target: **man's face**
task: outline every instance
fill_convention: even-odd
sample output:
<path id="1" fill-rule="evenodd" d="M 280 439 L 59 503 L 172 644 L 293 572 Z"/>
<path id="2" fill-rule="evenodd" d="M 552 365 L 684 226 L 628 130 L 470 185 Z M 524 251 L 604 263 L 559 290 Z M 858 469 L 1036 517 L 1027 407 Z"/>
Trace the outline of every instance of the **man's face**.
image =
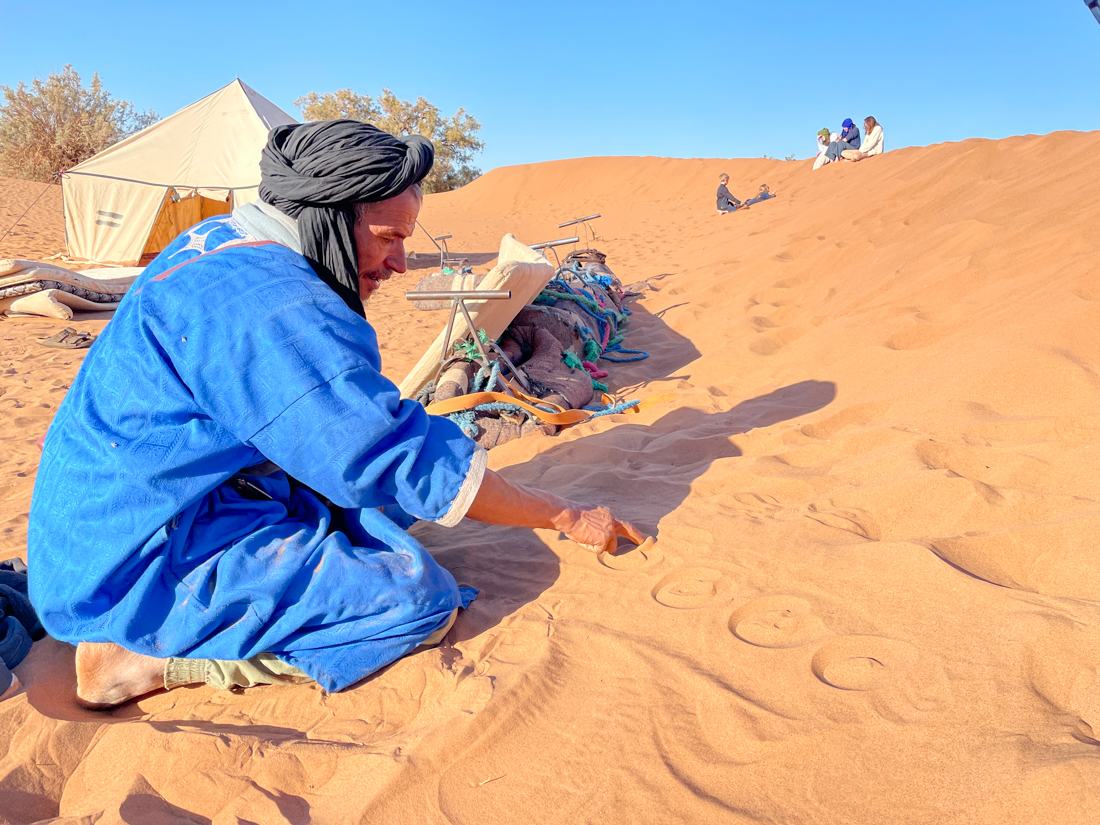
<path id="1" fill-rule="evenodd" d="M 399 195 L 373 205 L 355 222 L 354 231 L 358 260 L 359 295 L 365 303 L 374 291 L 395 272 L 403 274 L 406 270 L 406 259 L 403 241 L 413 233 L 420 206 L 420 200 L 411 186 Z"/>

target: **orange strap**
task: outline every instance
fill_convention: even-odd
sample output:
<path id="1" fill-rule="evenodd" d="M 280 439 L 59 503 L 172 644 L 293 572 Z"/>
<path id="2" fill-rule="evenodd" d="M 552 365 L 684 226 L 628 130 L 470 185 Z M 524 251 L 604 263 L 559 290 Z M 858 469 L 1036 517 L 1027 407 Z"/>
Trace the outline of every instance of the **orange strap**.
<path id="1" fill-rule="evenodd" d="M 561 426 L 568 426 L 589 419 L 594 413 L 584 410 L 569 410 L 558 413 L 550 413 L 540 409 L 522 398 L 515 397 L 504 393 L 490 392 L 482 392 L 458 396 L 444 401 L 435 402 L 427 406 L 426 411 L 434 415 L 444 415 L 474 408 L 482 404 L 498 402 L 512 404 L 521 407 L 539 420 Z"/>
<path id="2" fill-rule="evenodd" d="M 474 408 L 482 404 L 498 402 L 516 405 L 526 410 L 539 420 L 561 426 L 570 426 L 581 422 L 593 416 L 593 412 L 585 410 L 566 410 L 559 413 L 550 413 L 535 406 L 534 402 L 545 404 L 549 403 L 518 393 L 518 397 L 496 392 L 481 392 L 459 396 L 427 405 L 426 412 L 435 415 L 444 415 Z M 658 404 L 672 401 L 677 397 L 672 393 L 663 393 L 647 399 L 624 413 L 636 413 Z M 605 404 L 614 403 L 614 400 L 605 394 L 603 400 Z"/>

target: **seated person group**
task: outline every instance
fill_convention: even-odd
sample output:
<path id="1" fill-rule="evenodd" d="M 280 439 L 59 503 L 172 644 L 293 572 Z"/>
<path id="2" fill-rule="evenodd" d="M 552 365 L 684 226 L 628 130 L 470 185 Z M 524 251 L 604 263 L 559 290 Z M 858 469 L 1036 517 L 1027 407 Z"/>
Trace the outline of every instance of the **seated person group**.
<path id="1" fill-rule="evenodd" d="M 831 133 L 826 127 L 819 131 L 817 138 L 817 156 L 813 166 L 815 170 L 833 161 L 840 160 L 857 162 L 884 152 L 883 128 L 872 115 L 864 119 L 866 137 L 861 139 L 860 130 L 850 118 L 844 119 L 841 133 Z M 761 185 L 759 195 L 742 202 L 728 190 L 729 175 L 723 172 L 719 177 L 720 182 L 717 192 L 717 209 L 719 214 L 727 214 L 750 206 L 775 196 L 766 184 Z"/>
<path id="2" fill-rule="evenodd" d="M 882 127 L 873 116 L 867 116 L 864 121 L 866 137 L 861 139 L 860 130 L 850 118 L 844 119 L 841 133 L 830 133 L 828 129 L 824 128 L 818 132 L 817 145 L 818 154 L 813 167 L 815 170 L 826 164 L 838 160 L 859 161 L 884 152 L 884 139 Z"/>

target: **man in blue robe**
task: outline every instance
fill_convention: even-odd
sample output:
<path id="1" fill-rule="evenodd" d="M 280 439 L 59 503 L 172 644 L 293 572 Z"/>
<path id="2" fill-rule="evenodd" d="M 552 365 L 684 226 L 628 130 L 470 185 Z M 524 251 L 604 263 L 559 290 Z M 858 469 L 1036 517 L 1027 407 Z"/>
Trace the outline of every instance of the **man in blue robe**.
<path id="1" fill-rule="evenodd" d="M 637 531 L 605 510 L 514 485 L 486 468 L 485 453 L 448 419 L 428 415 L 383 376 L 375 333 L 365 319 L 362 301 L 393 273 L 405 271 L 404 239 L 412 234 L 422 200 L 419 184 L 433 164 L 432 145 L 422 138 L 397 138 L 352 120 L 276 127 L 263 153 L 261 200 L 195 226 L 165 249 L 138 279 L 91 350 L 48 431 L 33 497 L 28 540 L 31 598 L 49 634 L 76 645 L 77 699 L 87 707 L 107 708 L 160 688 L 203 682 L 220 687 L 312 679 L 331 691 L 341 690 L 423 644 L 437 642 L 477 591 L 460 587 L 405 530 L 418 519 L 452 526 L 465 517 L 496 524 L 558 529 L 595 552 L 612 547 L 619 534 L 640 543 Z"/>

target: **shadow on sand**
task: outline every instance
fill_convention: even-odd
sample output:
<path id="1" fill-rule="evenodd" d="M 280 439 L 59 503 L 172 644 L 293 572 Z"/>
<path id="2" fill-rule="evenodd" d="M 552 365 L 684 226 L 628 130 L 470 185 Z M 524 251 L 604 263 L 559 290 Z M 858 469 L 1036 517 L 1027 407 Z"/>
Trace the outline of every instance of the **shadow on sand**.
<path id="1" fill-rule="evenodd" d="M 731 437 L 820 410 L 836 398 L 835 383 L 807 380 L 740 403 L 726 412 L 707 412 L 686 408 L 673 409 L 651 425 L 622 424 L 606 431 L 560 443 L 526 462 L 501 469 L 501 475 L 514 482 L 553 492 L 573 500 L 594 502 L 608 507 L 649 535 L 656 535 L 659 522 L 686 499 L 693 484 L 715 461 L 742 455 Z M 451 637 L 460 642 L 496 625 L 526 603 L 536 601 L 558 579 L 560 560 L 531 529 L 488 526 L 467 520 L 451 530 L 424 523 L 414 528 L 414 533 L 461 584 L 477 587 L 482 595 L 456 624 Z"/>
<path id="2" fill-rule="evenodd" d="M 591 501 L 608 507 L 649 535 L 655 534 L 660 520 L 684 502 L 694 482 L 716 461 L 742 455 L 731 437 L 820 410 L 836 397 L 835 383 L 807 380 L 740 403 L 726 412 L 708 412 L 687 408 L 673 409 L 651 425 L 623 424 L 599 433 L 561 442 L 524 463 L 502 469 L 504 478 L 580 501 Z M 429 523 L 417 524 L 412 531 L 461 584 L 476 586 L 482 594 L 453 630 L 458 640 L 469 638 L 494 625 L 526 603 L 533 602 L 558 579 L 560 560 L 532 530 L 524 528 L 505 528 L 465 521 L 451 530 Z M 75 704 L 74 647 L 48 638 L 36 643 L 28 657 L 16 672 L 26 687 L 28 702 L 45 716 L 61 720 L 107 723 L 128 721 L 145 715 L 133 701 L 106 713 L 87 711 Z M 301 738 L 300 730 L 269 730 L 273 737 Z"/>
<path id="3" fill-rule="evenodd" d="M 598 365 L 610 372 L 610 380 L 614 388 L 629 388 L 633 391 L 655 382 L 674 381 L 684 377 L 675 373 L 699 358 L 701 354 L 690 340 L 674 330 L 657 314 L 650 313 L 642 301 L 632 301 L 628 305 L 632 311 L 622 346 L 627 349 L 646 352 L 650 356 L 642 361 L 617 363 L 602 358 Z"/>

